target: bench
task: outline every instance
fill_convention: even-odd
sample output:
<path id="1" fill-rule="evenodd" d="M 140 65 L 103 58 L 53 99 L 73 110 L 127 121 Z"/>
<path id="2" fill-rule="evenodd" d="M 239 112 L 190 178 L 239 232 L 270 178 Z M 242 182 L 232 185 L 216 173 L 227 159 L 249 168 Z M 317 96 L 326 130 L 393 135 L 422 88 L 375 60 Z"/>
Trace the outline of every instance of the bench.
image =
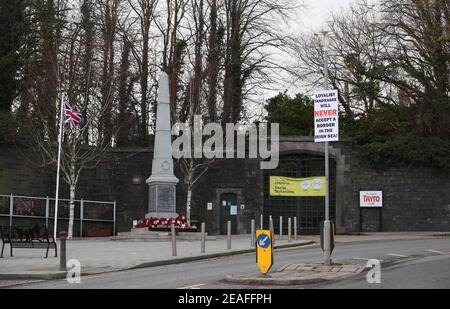
<path id="1" fill-rule="evenodd" d="M 2 242 L 2 248 L 0 258 L 3 258 L 3 254 L 5 245 L 8 244 L 10 245 L 10 256 L 13 257 L 13 248 L 28 249 L 46 249 L 46 254 L 45 258 L 48 258 L 48 254 L 50 249 L 55 249 L 55 257 L 57 257 L 57 245 L 53 236 L 54 235 L 49 234 L 48 230 L 45 226 L 41 228 L 37 225 L 31 228 L 13 227 L 0 227 L 0 231 Z"/>

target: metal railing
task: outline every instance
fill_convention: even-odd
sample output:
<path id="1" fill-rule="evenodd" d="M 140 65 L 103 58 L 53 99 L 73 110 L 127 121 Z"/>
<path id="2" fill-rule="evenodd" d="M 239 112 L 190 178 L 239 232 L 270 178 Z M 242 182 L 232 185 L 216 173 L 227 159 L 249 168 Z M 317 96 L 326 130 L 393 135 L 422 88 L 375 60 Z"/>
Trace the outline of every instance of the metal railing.
<path id="1" fill-rule="evenodd" d="M 45 220 L 46 227 L 50 220 L 54 220 L 55 199 L 48 197 L 36 197 L 12 195 L 0 195 L 0 217 L 9 217 L 9 224 L 12 228 L 14 218 L 37 219 Z M 75 200 L 75 209 L 74 222 L 79 222 L 80 230 L 80 237 L 83 237 L 83 222 L 111 223 L 113 226 L 113 235 L 116 235 L 116 201 L 112 202 L 84 200 Z M 58 220 L 68 221 L 70 214 L 69 204 L 70 200 L 66 199 L 59 199 L 58 214 Z"/>

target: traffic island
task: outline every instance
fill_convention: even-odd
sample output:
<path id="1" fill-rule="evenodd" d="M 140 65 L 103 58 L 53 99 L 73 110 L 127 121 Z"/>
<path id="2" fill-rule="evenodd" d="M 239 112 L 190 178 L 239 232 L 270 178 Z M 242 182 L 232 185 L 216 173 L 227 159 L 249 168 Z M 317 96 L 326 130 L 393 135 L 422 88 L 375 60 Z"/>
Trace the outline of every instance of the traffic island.
<path id="1" fill-rule="evenodd" d="M 323 283 L 342 280 L 357 276 L 367 269 L 365 265 L 347 265 L 337 264 L 330 266 L 325 266 L 322 264 L 289 264 L 281 267 L 278 270 L 267 275 L 243 276 L 238 276 L 230 275 L 226 277 L 225 281 L 229 283 L 251 285 L 259 285 L 284 286 L 299 285 Z"/>

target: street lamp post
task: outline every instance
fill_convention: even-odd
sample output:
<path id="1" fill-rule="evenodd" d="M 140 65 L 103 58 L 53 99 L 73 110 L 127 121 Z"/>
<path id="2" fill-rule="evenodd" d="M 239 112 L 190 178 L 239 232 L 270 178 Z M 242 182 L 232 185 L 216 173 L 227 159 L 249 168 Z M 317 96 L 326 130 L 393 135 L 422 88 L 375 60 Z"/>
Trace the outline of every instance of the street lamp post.
<path id="1" fill-rule="evenodd" d="M 325 175 L 326 181 L 325 210 L 325 214 L 324 229 L 323 233 L 324 237 L 324 264 L 328 266 L 332 264 L 331 257 L 331 223 L 330 221 L 329 194 L 329 143 L 328 140 L 325 144 Z M 329 39 L 335 37 L 334 33 L 330 31 L 323 31 L 321 32 L 315 33 L 315 36 L 323 40 L 323 45 L 324 71 L 324 86 L 325 90 L 329 90 L 328 57 L 328 53 Z"/>

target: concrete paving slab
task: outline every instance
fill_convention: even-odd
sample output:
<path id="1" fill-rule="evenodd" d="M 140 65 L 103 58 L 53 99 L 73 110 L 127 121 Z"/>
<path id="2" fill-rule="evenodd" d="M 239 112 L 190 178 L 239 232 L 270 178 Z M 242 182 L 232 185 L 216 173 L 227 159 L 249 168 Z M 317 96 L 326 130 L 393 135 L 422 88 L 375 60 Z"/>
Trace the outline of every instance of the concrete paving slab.
<path id="1" fill-rule="evenodd" d="M 298 267 L 300 266 L 296 264 L 293 264 L 289 265 L 286 269 L 285 267 L 284 271 L 291 271 L 296 270 L 297 266 Z"/>
<path id="2" fill-rule="evenodd" d="M 295 269 L 298 271 L 312 271 L 316 268 L 312 266 L 299 266 Z"/>
<path id="3" fill-rule="evenodd" d="M 341 270 L 341 271 L 346 272 L 350 272 L 354 273 L 358 271 L 360 267 L 357 265 L 344 265 Z"/>
<path id="4" fill-rule="evenodd" d="M 288 264 L 281 266 L 277 271 L 277 272 L 281 272 L 285 270 L 285 269 L 291 265 L 292 264 Z"/>

